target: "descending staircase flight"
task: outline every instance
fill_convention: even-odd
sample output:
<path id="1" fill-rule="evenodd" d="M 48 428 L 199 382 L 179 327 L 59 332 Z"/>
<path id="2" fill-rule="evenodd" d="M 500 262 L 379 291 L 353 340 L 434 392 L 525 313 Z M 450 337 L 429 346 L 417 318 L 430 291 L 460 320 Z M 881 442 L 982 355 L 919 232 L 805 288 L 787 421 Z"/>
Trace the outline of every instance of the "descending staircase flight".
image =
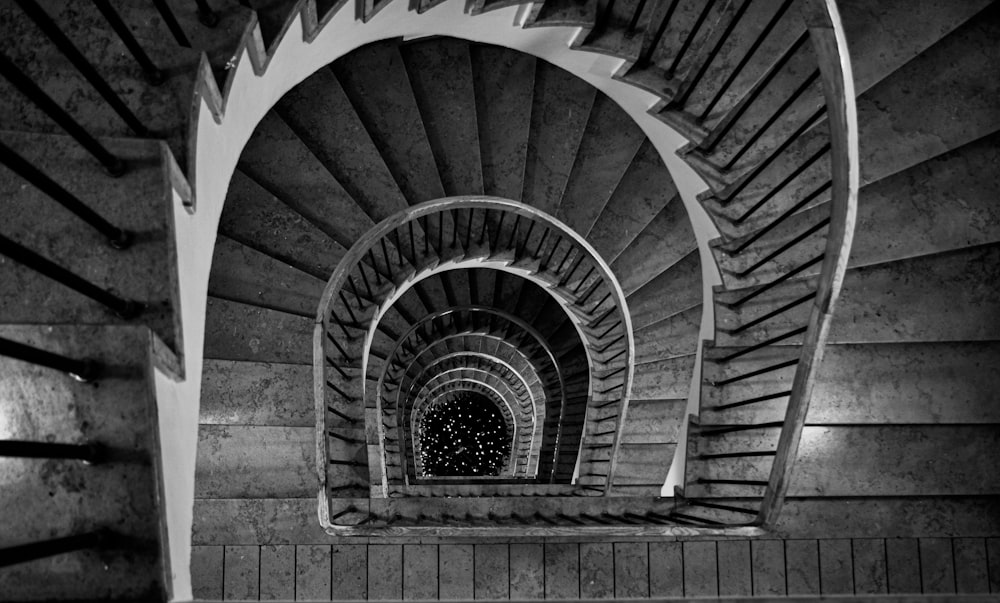
<path id="1" fill-rule="evenodd" d="M 446 36 L 365 44 L 292 88 L 259 123 L 242 152 L 223 207 L 209 276 L 196 482 L 196 535 L 215 499 L 261 508 L 273 501 L 322 498 L 320 516 L 341 534 L 455 528 L 497 532 L 535 527 L 562 533 L 652 528 L 709 530 L 773 522 L 786 488 L 793 513 L 827 497 L 975 495 L 1000 488 L 985 466 L 998 435 L 975 402 L 995 384 L 985 368 L 996 365 L 998 216 L 996 65 L 1000 17 L 995 3 L 838 2 L 854 74 L 861 178 L 853 247 L 829 333 L 816 327 L 816 302 L 830 299 L 831 265 L 849 218 L 840 203 L 843 115 L 830 103 L 834 55 L 819 1 L 688 0 L 598 3 L 548 0 L 526 8 L 526 27 L 583 28 L 569 52 L 602 53 L 625 60 L 615 78 L 661 99 L 650 112 L 691 142 L 678 153 L 708 185 L 699 201 L 720 235 L 702 255 L 678 188 L 652 141 L 608 95 L 547 61 L 511 49 Z M 186 133 L 190 96 L 255 65 L 231 60 L 250 13 L 235 6 L 213 13 L 177 10 L 80 8 L 24 1 L 4 14 L 3 26 L 18 43 L 4 60 L 0 138 L 8 212 L 0 234 L 3 287 L 0 392 L 20 405 L 4 414 L 1 473 L 5 508 L 38 510 L 2 528 L 0 590 L 16 598 L 166 596 L 167 523 L 155 375 L 185 379 L 184 340 L 199 340 L 181 320 L 176 203 L 200 207 L 178 165 L 207 166 Z M 418 474 L 414 458 L 421 405 L 461 383 L 493 399 L 517 427 L 509 473 L 490 479 L 440 480 Z M 292 19 L 323 27 L 345 3 L 255 2 L 263 47 L 278 53 Z M 666 498 L 659 495 L 677 450 L 684 451 L 684 487 Z M 704 298 L 702 257 L 715 261 L 722 282 Z M 478 19 L 520 3 L 480 0 L 469 5 Z M 366 27 L 377 28 L 384 1 L 358 3 Z M 714 315 L 714 338 L 700 345 L 702 311 Z M 92 63 L 112 82 L 110 94 L 79 65 Z M 198 53 L 206 51 L 215 72 L 194 76 Z M 423 0 L 412 8 L 429 17 L 445 7 Z M 939 466 L 940 442 L 963 443 Z M 80 63 L 59 36 L 60 27 L 85 56 Z M 77 570 L 41 581 L 68 559 Z M 687 416 L 689 395 L 700 401 L 697 415 Z M 789 408 L 810 411 L 789 424 Z"/>

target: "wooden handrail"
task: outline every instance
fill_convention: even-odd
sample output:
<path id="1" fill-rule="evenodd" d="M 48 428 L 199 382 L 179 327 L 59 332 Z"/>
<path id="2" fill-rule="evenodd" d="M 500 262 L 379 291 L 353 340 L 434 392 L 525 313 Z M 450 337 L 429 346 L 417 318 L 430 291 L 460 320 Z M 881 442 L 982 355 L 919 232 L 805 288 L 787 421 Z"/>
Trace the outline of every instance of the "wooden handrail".
<path id="1" fill-rule="evenodd" d="M 832 182 L 830 226 L 815 299 L 810 315 L 773 464 L 756 524 L 768 528 L 774 527 L 785 500 L 818 369 L 821 362 L 833 315 L 833 310 L 845 276 L 855 227 L 859 178 L 858 128 L 852 70 L 844 31 L 835 0 L 818 0 L 814 23 L 810 23 L 810 34 L 820 67 L 831 141 L 831 174 Z"/>

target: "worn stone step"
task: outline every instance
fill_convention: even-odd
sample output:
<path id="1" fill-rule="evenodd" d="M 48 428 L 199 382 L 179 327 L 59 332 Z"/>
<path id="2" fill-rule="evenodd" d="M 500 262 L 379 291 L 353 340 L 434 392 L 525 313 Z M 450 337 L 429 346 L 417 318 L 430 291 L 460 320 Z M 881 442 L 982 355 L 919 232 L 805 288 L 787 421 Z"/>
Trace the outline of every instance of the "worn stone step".
<path id="1" fill-rule="evenodd" d="M 325 286 L 325 282 L 271 257 L 224 236 L 217 237 L 213 259 L 213 266 L 209 282 L 209 294 L 216 297 L 304 316 L 315 316 Z"/>
<path id="2" fill-rule="evenodd" d="M 985 340 L 995 339 L 1000 325 L 996 319 L 1000 314 L 996 292 L 998 279 L 996 268 L 1000 255 L 1000 245 L 991 244 L 850 270 L 846 275 L 828 341 L 833 343 L 894 342 Z M 797 281 L 789 281 L 746 303 L 737 311 L 717 305 L 716 323 L 719 329 L 715 344 L 722 346 L 750 345 L 790 331 L 806 323 L 811 304 L 807 302 L 736 335 L 726 333 L 725 329 L 732 329 L 800 297 L 812 290 L 814 278 Z M 736 300 L 748 291 L 725 292 L 723 301 Z M 780 342 L 784 345 L 798 343 L 800 336 Z"/>
<path id="3" fill-rule="evenodd" d="M 1000 189 L 1000 180 L 995 176 L 1000 159 L 997 148 L 1000 137 L 995 133 L 862 188 L 859 195 L 857 224 L 851 251 L 850 266 L 857 267 L 993 242 L 1000 240 L 1000 217 L 991 203 Z M 822 253 L 827 227 L 755 269 L 748 277 L 741 278 L 734 274 L 754 267 L 829 214 L 829 203 L 823 203 L 790 217 L 735 256 L 721 250 L 737 248 L 744 241 L 742 237 L 727 243 L 717 242 L 716 257 L 728 288 L 738 288 L 771 280 Z M 805 275 L 819 273 L 817 265 L 801 273 Z M 763 223 L 757 223 L 751 229 L 764 227 Z"/>
<path id="4" fill-rule="evenodd" d="M 643 133 L 629 116 L 615 103 L 602 93 L 598 93 L 594 100 L 586 127 L 574 160 L 574 164 L 555 215 L 576 232 L 584 236 L 593 229 L 631 165 L 645 138 Z"/>
<path id="5" fill-rule="evenodd" d="M 636 363 L 642 363 L 651 362 L 656 360 L 693 354 L 697 351 L 702 317 L 702 307 L 700 304 L 638 330 L 634 331 Z"/>
<path id="6" fill-rule="evenodd" d="M 652 143 L 647 138 L 642 143 L 601 213 L 585 236 L 601 257 L 612 262 L 631 243 L 633 238 L 643 231 L 674 198 L 678 190 L 670 174 Z"/>
<path id="7" fill-rule="evenodd" d="M 613 485 L 618 486 L 634 485 L 645 486 L 663 483 L 673 458 L 676 445 L 672 443 L 622 443 L 619 447 Z M 608 462 L 581 463 L 580 484 L 591 485 L 604 482 L 608 467 Z M 607 454 L 592 458 L 607 458 Z"/>
<path id="8" fill-rule="evenodd" d="M 201 425 L 199 429 L 198 448 L 195 477 L 195 498 L 275 498 L 316 497 L 319 485 L 316 475 L 316 432 L 313 426 L 299 427 L 249 425 Z"/>
<path id="9" fill-rule="evenodd" d="M 147 324 L 171 349 L 178 350 L 180 334 L 179 292 L 173 263 L 176 255 L 173 223 L 174 199 L 168 170 L 173 160 L 163 143 L 130 139 L 103 139 L 105 145 L 129 164 L 129 171 L 117 178 L 108 177 L 93 158 L 67 136 L 2 132 L 0 136 L 6 144 L 116 227 L 125 229 L 134 235 L 132 244 L 125 250 L 115 250 L 105 237 L 30 184 L 5 169 L 0 188 L 5 200 L 5 218 L 0 232 L 26 248 L 120 298 L 145 305 L 138 317 L 128 320 L 119 317 L 111 309 L 7 257 L 0 258 L 0 279 L 4 284 L 0 299 L 0 320 L 9 323 L 90 324 Z"/>
<path id="10" fill-rule="evenodd" d="M 240 157 L 239 168 L 287 205 L 319 227 L 342 246 L 348 248 L 374 224 L 332 175 L 291 128 L 275 113 L 268 113 L 258 124 Z"/>
<path id="11" fill-rule="evenodd" d="M 203 370 L 201 403 L 199 409 L 199 422 L 203 424 L 232 425 L 260 425 L 301 427 L 314 426 L 316 418 L 313 369 L 312 365 L 211 359 L 204 362 Z"/>
<path id="12" fill-rule="evenodd" d="M 231 180 L 219 227 L 220 234 L 240 242 L 320 279 L 328 279 L 347 250 L 328 236 L 325 232 L 284 203 L 239 169 L 236 169 Z"/>
<path id="13" fill-rule="evenodd" d="M 439 39 L 431 41 L 416 41 L 400 45 L 399 49 L 437 166 L 446 196 L 483 194 L 483 176 L 481 162 L 472 66 L 468 42 L 455 39 Z"/>
<path id="14" fill-rule="evenodd" d="M 311 364 L 313 359 L 312 343 L 314 319 L 222 299 L 209 297 L 207 305 L 205 340 L 205 358 L 233 360 Z"/>
<path id="15" fill-rule="evenodd" d="M 857 101 L 860 148 L 861 184 L 868 184 L 947 152 L 1000 129 L 1000 115 L 989 100 L 997 95 L 996 82 L 985 75 L 1000 57 L 990 40 L 995 39 L 1000 22 L 994 7 L 987 10 L 955 29 L 917 57 L 868 90 Z M 737 215 L 750 207 L 819 149 L 827 136 L 824 124 L 805 134 L 743 189 L 729 209 Z M 817 188 L 829 178 L 827 159 L 820 159 L 761 209 L 761 219 L 776 215 Z M 730 199 L 733 189 L 716 191 L 718 199 Z M 926 88 L 934 90 L 933 94 L 920 92 Z"/>
<path id="16" fill-rule="evenodd" d="M 535 57 L 498 47 L 474 44 L 469 48 L 475 91 L 476 112 L 484 193 L 516 200 L 520 198 L 529 133 L 536 61 Z"/>
<path id="17" fill-rule="evenodd" d="M 682 259 L 698 247 L 685 207 L 679 196 L 674 196 L 611 263 L 611 268 L 626 296 L 630 295 Z"/>
<path id="18" fill-rule="evenodd" d="M 995 342 L 934 342 L 845 345 L 827 345 L 810 402 L 807 423 L 812 424 L 956 424 L 1000 421 L 1000 412 L 989 403 L 997 380 L 990 368 L 1000 362 L 1000 348 Z M 716 412 L 711 411 L 712 407 L 790 389 L 795 367 L 789 367 L 716 388 L 705 387 L 700 418 L 702 423 L 742 424 L 783 420 L 787 397 Z M 719 365 L 705 363 L 704 374 L 706 379 L 718 380 L 739 375 L 795 357 L 798 347 Z"/>
<path id="19" fill-rule="evenodd" d="M 275 110 L 352 198 L 374 222 L 378 222 L 407 207 L 408 203 L 337 78 L 331 69 L 320 69 L 287 93 L 275 106 Z"/>
<path id="20" fill-rule="evenodd" d="M 0 394 L 4 401 L 4 439 L 77 444 L 96 442 L 110 448 L 115 460 L 96 464 L 54 459 L 4 458 L 0 466 L 4 507 L 12 516 L 3 526 L 5 547 L 85 533 L 105 527 L 136 542 L 128 547 L 78 551 L 4 568 L 0 573 L 0 589 L 6 598 L 29 599 L 66 597 L 67 593 L 89 597 L 162 597 L 165 577 L 161 569 L 161 483 L 156 407 L 151 369 L 159 363 L 154 358 L 154 337 L 146 327 L 100 326 L 3 325 L 0 336 L 44 350 L 80 359 L 91 359 L 107 368 L 93 383 L 81 383 L 58 371 L 0 356 Z"/>
<path id="21" fill-rule="evenodd" d="M 540 61 L 536 64 L 529 134 L 520 201 L 551 214 L 555 214 L 566 188 L 597 92 L 590 84 L 547 62 Z"/>
<path id="22" fill-rule="evenodd" d="M 636 399 L 653 399 L 686 398 L 690 385 L 695 359 L 694 355 L 688 355 L 636 365 L 634 371 L 631 398 Z"/>
<path id="23" fill-rule="evenodd" d="M 624 429 L 622 433 L 622 443 L 632 444 L 676 443 L 679 428 L 685 412 L 686 400 L 678 399 L 643 400 L 636 399 L 629 402 Z M 616 406 L 591 412 L 594 418 L 602 418 L 618 414 Z M 609 420 L 597 424 L 607 426 L 615 424 L 618 422 Z M 611 442 L 610 438 L 603 438 L 592 442 L 605 441 Z"/>
<path id="24" fill-rule="evenodd" d="M 413 204 L 445 196 L 438 170 L 401 56 L 394 40 L 369 45 L 338 60 L 332 66 L 334 73 L 389 170 L 409 203 Z"/>
<path id="25" fill-rule="evenodd" d="M 633 329 L 638 330 L 688 309 L 702 302 L 701 267 L 698 252 L 692 251 L 661 274 L 626 297 L 631 316 Z"/>
<path id="26" fill-rule="evenodd" d="M 991 451 L 1000 443 L 1000 432 L 991 424 L 973 425 L 930 425 L 808 426 L 804 427 L 795 464 L 795 476 L 790 485 L 788 496 L 878 496 L 995 495 L 1000 488 L 996 474 L 992 469 Z M 697 445 L 689 454 L 689 476 L 731 479 L 766 479 L 772 462 L 772 457 L 748 457 L 729 459 L 694 460 L 696 454 L 751 450 L 774 450 L 778 430 L 771 430 L 767 440 L 741 432 L 713 437 L 702 436 L 696 439 Z M 696 487 L 714 496 L 733 496 L 746 487 L 714 484 Z"/>

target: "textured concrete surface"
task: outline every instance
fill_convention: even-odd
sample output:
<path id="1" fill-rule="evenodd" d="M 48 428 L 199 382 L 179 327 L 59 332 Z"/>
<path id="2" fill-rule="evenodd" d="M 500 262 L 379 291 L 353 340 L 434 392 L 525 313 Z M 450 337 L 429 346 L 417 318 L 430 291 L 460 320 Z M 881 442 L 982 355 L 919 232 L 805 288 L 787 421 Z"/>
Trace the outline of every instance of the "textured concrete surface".
<path id="1" fill-rule="evenodd" d="M 401 190 L 411 205 L 444 196 L 444 190 L 407 76 L 404 63 L 394 42 L 373 44 L 336 62 L 332 67 L 352 104 Z"/>
<path id="2" fill-rule="evenodd" d="M 319 227 L 346 249 L 360 236 L 374 225 L 372 219 L 365 214 L 340 184 L 289 126 L 276 113 L 268 113 L 260 122 L 248 142 L 240 159 L 239 167 L 273 194 Z"/>
<path id="3" fill-rule="evenodd" d="M 209 295 L 221 298 L 308 317 L 315 317 L 325 282 L 256 250 L 221 235 L 217 239 L 213 259 L 213 268 L 209 283 Z"/>
<path id="4" fill-rule="evenodd" d="M 446 195 L 451 196 L 483 193 L 483 175 L 478 136 L 476 106 L 469 43 L 459 40 L 441 39 L 427 42 L 416 41 L 400 46 L 400 51 L 427 136 Z"/>
<path id="5" fill-rule="evenodd" d="M 572 170 L 555 216 L 579 233 L 585 236 L 591 230 L 629 167 L 645 138 L 642 132 L 631 118 L 603 93 L 598 93 L 591 108 L 586 128 L 577 150 Z"/>
<path id="6" fill-rule="evenodd" d="M 200 425 L 199 432 L 195 496 L 199 498 L 315 498 L 318 482 L 315 472 L 315 427 L 246 426 L 240 425 Z"/>
<path id="7" fill-rule="evenodd" d="M 129 164 L 132 170 L 117 179 L 101 173 L 99 164 L 67 136 L 5 132 L 2 141 L 113 224 L 135 234 L 135 242 L 128 250 L 114 250 L 105 238 L 39 190 L 5 169 L 0 186 L 7 207 L 2 234 L 92 283 L 119 296 L 146 304 L 148 308 L 133 322 L 149 325 L 173 350 L 177 348 L 179 334 L 176 279 L 168 277 L 175 257 L 172 216 L 172 193 L 164 177 L 160 143 L 122 139 L 105 139 L 106 146 Z M 112 310 L 4 256 L 0 260 L 0 280 L 6 283 L 0 296 L 0 315 L 6 323 L 95 324 L 125 323 Z"/>
<path id="8" fill-rule="evenodd" d="M 205 357 L 219 359 L 308 364 L 312 363 L 312 343 L 313 319 L 215 298 L 209 298 L 206 318 Z"/>
<path id="9" fill-rule="evenodd" d="M 0 395 L 6 401 L 0 415 L 0 436 L 6 439 L 75 444 L 97 441 L 112 450 L 117 460 L 95 465 L 59 459 L 5 458 L 0 461 L 1 500 L 7 515 L 2 534 L 5 545 L 23 544 L 77 534 L 106 527 L 136 542 L 136 546 L 76 552 L 9 567 L 0 571 L 0 591 L 7 597 L 21 599 L 56 597 L 67 592 L 95 598 L 118 596 L 154 596 L 159 583 L 158 572 L 159 510 L 157 506 L 157 476 L 150 460 L 156 445 L 155 401 L 151 398 L 148 331 L 142 327 L 36 326 L 5 326 L 0 329 L 0 336 L 67 356 L 92 359 L 107 366 L 103 379 L 84 385 L 54 370 L 0 357 Z"/>
<path id="10" fill-rule="evenodd" d="M 523 181 L 521 201 L 550 213 L 554 213 L 560 202 L 572 169 L 577 150 L 586 128 L 587 119 L 595 98 L 596 90 L 587 83 L 548 63 L 539 61 L 536 66 L 531 122 Z"/>
<path id="11" fill-rule="evenodd" d="M 237 168 L 232 178 L 219 226 L 220 234 L 243 243 L 301 270 L 317 278 L 328 279 L 347 250 L 328 236 L 325 232 L 289 207 Z"/>
<path id="12" fill-rule="evenodd" d="M 276 105 L 275 110 L 369 217 L 377 222 L 406 207 L 408 202 L 398 186 L 341 85 L 330 69 L 321 69 L 291 90 Z M 346 146 L 343 141 L 352 141 Z"/>
<path id="13" fill-rule="evenodd" d="M 701 267 L 697 252 L 691 252 L 657 277 L 627 297 L 628 306 L 631 313 L 633 328 L 637 330 L 686 310 L 700 303 L 702 296 L 700 291 Z"/>
<path id="14" fill-rule="evenodd" d="M 298 427 L 307 427 L 315 424 L 315 416 L 312 365 L 234 361 L 230 360 L 206 360 L 203 371 L 202 392 L 199 421 L 203 424 L 234 425 L 264 425 Z"/>
<path id="15" fill-rule="evenodd" d="M 535 57 L 495 47 L 472 45 L 470 51 L 476 99 L 476 110 L 483 178 L 483 187 L 486 194 L 519 200 L 522 192 L 522 178 L 527 150 L 536 63 Z"/>

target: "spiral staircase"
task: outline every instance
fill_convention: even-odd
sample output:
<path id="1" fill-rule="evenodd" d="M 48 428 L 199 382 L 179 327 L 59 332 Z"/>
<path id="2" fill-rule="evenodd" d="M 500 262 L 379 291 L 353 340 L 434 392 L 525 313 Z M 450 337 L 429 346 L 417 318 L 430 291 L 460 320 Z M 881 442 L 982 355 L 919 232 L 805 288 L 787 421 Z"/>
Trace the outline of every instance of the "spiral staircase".
<path id="1" fill-rule="evenodd" d="M 923 512 L 952 532 L 997 535 L 996 408 L 990 405 L 997 363 L 998 108 L 995 76 L 1000 16 L 995 3 L 837 2 L 842 23 L 819 2 L 662 1 L 419 2 L 253 2 L 243 4 L 166 2 L 147 7 L 21 2 L 3 8 L 1 28 L 17 43 L 5 52 L 0 138 L 4 161 L 3 292 L 3 508 L 19 510 L 2 525 L 0 599 L 186 597 L 188 540 L 183 499 L 185 467 L 194 468 L 194 539 L 199 543 L 235 524 L 264 538 L 278 517 L 292 512 L 336 537 L 738 537 L 802 534 L 848 510 L 901 517 Z M 497 475 L 447 479 L 424 473 L 419 456 L 423 412 L 460 391 L 474 391 L 499 409 L 511 434 L 509 461 Z M 331 56 L 297 79 L 287 57 L 309 47 Z M 113 84 L 110 94 L 95 83 L 58 36 L 63 35 Z M 603 80 L 571 66 L 580 55 L 615 58 Z M 688 144 L 668 159 L 661 129 L 682 135 Z M 190 433 L 192 398 L 199 423 L 196 461 Z M 652 109 L 640 120 L 623 89 Z M 840 33 L 852 55 L 846 71 L 838 55 Z"/>

